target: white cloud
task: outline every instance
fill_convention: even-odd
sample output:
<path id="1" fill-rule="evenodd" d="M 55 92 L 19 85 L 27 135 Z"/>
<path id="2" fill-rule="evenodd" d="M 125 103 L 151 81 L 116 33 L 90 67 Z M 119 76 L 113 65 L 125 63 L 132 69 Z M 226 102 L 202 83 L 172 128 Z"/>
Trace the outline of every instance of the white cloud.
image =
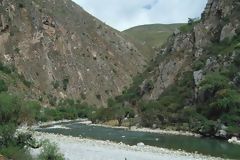
<path id="1" fill-rule="evenodd" d="M 119 30 L 123 30 L 134 26 L 146 24 L 158 23 L 162 23 L 166 24 L 171 23 L 178 23 L 187 22 L 188 18 L 200 17 L 201 13 L 203 10 L 208 0 L 73 0 L 91 14 L 109 25 Z"/>

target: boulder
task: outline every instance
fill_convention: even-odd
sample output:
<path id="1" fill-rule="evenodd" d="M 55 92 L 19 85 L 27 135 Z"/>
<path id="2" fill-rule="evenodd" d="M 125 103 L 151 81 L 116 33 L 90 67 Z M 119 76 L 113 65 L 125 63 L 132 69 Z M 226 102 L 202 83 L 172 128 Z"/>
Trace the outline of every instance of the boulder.
<path id="1" fill-rule="evenodd" d="M 237 137 L 233 137 L 227 141 L 230 143 L 237 144 L 239 144 L 240 146 L 240 140 L 237 139 Z"/>
<path id="2" fill-rule="evenodd" d="M 203 70 L 197 70 L 199 71 L 195 71 L 193 74 L 194 80 L 196 86 L 199 86 L 201 82 L 203 79 Z"/>
<path id="3" fill-rule="evenodd" d="M 230 24 L 228 24 L 224 26 L 221 32 L 220 42 L 221 41 L 222 41 L 226 39 L 231 40 L 236 34 L 235 30 L 237 29 L 235 28 Z"/>

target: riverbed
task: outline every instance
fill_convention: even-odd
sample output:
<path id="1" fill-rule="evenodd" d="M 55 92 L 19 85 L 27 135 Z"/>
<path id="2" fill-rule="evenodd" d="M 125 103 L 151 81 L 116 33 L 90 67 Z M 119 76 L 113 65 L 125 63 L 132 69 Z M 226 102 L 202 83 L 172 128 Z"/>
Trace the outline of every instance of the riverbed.
<path id="1" fill-rule="evenodd" d="M 191 136 L 178 135 L 153 133 L 134 131 L 129 131 L 124 128 L 112 128 L 100 126 L 94 126 L 90 125 L 82 124 L 76 121 L 77 122 L 68 122 L 51 125 L 49 125 L 36 130 L 46 133 L 61 134 L 67 136 L 71 136 L 76 138 L 93 139 L 95 140 L 110 141 L 117 143 L 123 143 L 127 145 L 134 146 L 141 142 L 146 145 L 155 147 L 168 149 L 176 151 L 181 150 L 191 154 L 195 153 L 199 153 L 208 156 L 219 157 L 224 158 L 239 159 L 240 155 L 240 145 L 229 144 L 228 142 L 214 139 L 206 138 L 199 138 Z"/>

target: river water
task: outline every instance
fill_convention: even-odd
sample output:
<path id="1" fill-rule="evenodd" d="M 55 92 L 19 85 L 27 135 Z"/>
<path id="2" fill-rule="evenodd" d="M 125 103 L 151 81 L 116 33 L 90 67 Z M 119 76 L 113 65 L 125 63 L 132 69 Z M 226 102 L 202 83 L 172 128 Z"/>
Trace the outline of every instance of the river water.
<path id="1" fill-rule="evenodd" d="M 123 129 L 110 128 L 104 127 L 87 125 L 76 122 L 71 122 L 67 123 L 63 123 L 55 124 L 57 126 L 61 125 L 62 127 L 54 127 L 54 125 L 49 125 L 51 126 L 44 127 L 37 129 L 37 131 L 51 133 L 56 133 L 76 137 L 80 137 L 92 139 L 103 140 L 109 140 L 115 142 L 122 142 L 126 144 L 132 145 L 136 145 L 137 143 L 142 142 L 146 145 L 154 146 L 164 148 L 176 150 L 183 150 L 192 153 L 196 152 L 201 154 L 208 155 L 216 157 L 227 158 L 240 160 L 240 145 L 231 144 L 225 141 L 215 139 L 205 138 L 200 138 L 188 136 L 170 135 L 164 134 L 150 133 L 142 132 L 130 131 Z"/>

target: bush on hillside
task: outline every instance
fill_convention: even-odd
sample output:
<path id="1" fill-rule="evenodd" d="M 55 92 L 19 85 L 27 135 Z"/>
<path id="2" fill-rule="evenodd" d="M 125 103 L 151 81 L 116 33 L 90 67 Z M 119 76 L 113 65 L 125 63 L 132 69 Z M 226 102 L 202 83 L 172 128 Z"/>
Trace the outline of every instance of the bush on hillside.
<path id="1" fill-rule="evenodd" d="M 5 65 L 1 62 L 0 63 L 0 71 L 4 72 L 2 73 L 11 74 L 12 73 L 12 69 L 9 67 Z"/>
<path id="2" fill-rule="evenodd" d="M 215 101 L 210 104 L 210 106 L 214 108 L 214 112 L 228 113 L 231 109 L 238 108 L 240 105 L 240 95 L 237 91 L 229 89 L 224 89 L 219 91 L 218 91 L 215 96 Z"/>
<path id="3" fill-rule="evenodd" d="M 19 118 L 19 122 L 24 122 L 29 124 L 33 124 L 34 122 L 39 121 L 40 117 L 40 114 L 41 106 L 38 102 L 34 101 L 25 101 L 22 106 L 19 114 L 20 114 Z"/>
<path id="4" fill-rule="evenodd" d="M 216 92 L 222 89 L 228 88 L 229 87 L 228 82 L 229 82 L 228 78 L 224 76 L 219 73 L 210 73 L 212 74 L 208 74 L 205 78 L 204 80 L 201 84 L 200 83 L 201 89 L 200 93 L 201 92 L 203 96 L 203 101 L 206 101 L 210 99 L 214 96 Z"/>
<path id="5" fill-rule="evenodd" d="M 234 60 L 234 64 L 237 66 L 240 66 L 240 53 L 239 53 L 235 56 Z"/>
<path id="6" fill-rule="evenodd" d="M 1 124 L 12 123 L 17 124 L 19 116 L 19 113 L 22 105 L 22 101 L 18 98 L 16 97 L 3 92 L 4 93 L 0 93 L 0 126 Z"/>
<path id="7" fill-rule="evenodd" d="M 3 92 L 8 91 L 8 88 L 5 82 L 5 81 L 0 79 L 0 92 Z"/>

